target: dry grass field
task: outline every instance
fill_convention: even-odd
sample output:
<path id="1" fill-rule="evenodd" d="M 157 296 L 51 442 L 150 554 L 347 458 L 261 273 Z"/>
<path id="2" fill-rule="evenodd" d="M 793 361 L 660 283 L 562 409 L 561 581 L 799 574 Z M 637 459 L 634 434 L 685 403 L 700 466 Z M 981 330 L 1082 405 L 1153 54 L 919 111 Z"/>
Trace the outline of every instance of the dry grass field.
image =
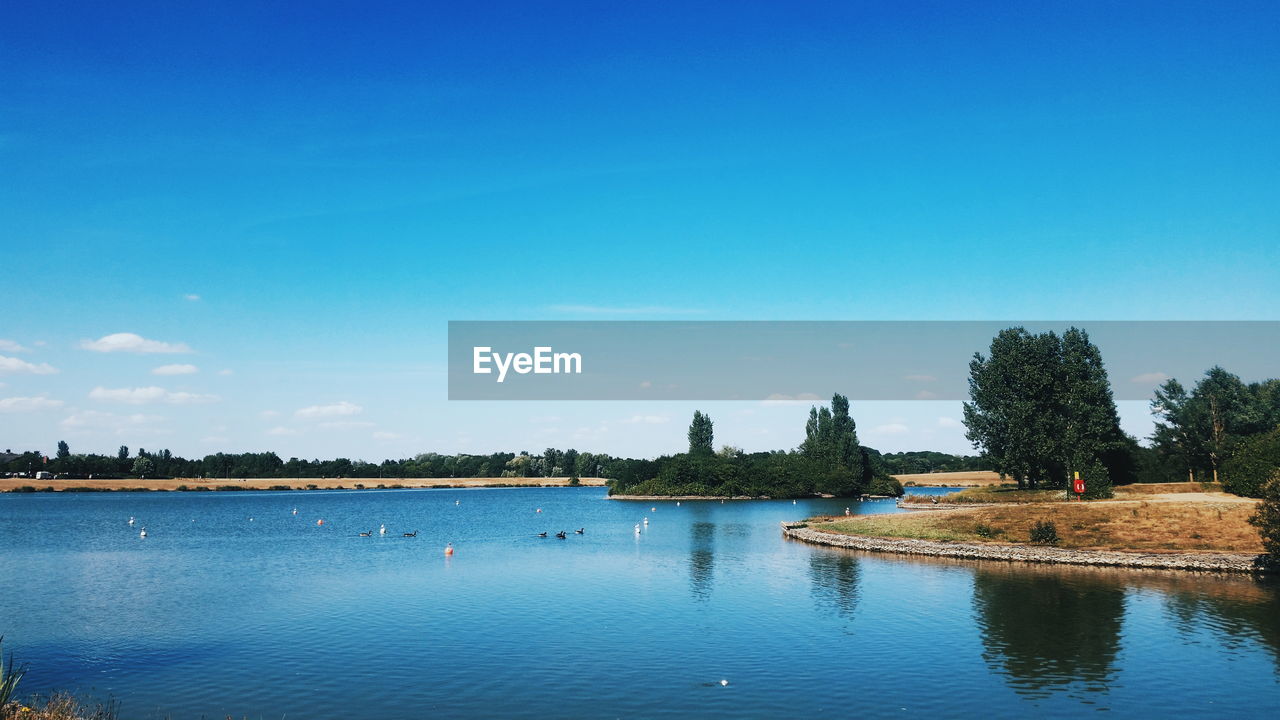
<path id="1" fill-rule="evenodd" d="M 508 486 L 569 486 L 569 478 L 331 478 L 327 479 L 303 478 L 197 479 L 192 478 L 91 480 L 80 479 L 40 480 L 25 478 L 2 478 L 0 482 L 0 492 L 14 491 L 25 486 L 43 490 L 52 487 L 56 492 L 76 488 L 88 488 L 98 490 L 115 490 L 138 489 L 161 491 L 171 491 L 183 486 L 191 490 L 207 489 L 214 490 L 227 486 L 248 490 L 285 489 L 318 489 L 355 488 L 358 484 L 369 490 L 381 486 L 386 488 L 477 487 Z M 580 484 L 584 486 L 605 486 L 605 478 L 580 478 Z"/>
<path id="2" fill-rule="evenodd" d="M 1255 509 L 1255 500 L 1205 493 L 1151 495 L 1151 498 L 1084 502 L 1043 502 L 1009 503 L 980 507 L 958 507 L 946 511 L 813 519 L 811 528 L 833 532 L 881 537 L 902 537 L 971 542 L 1027 543 L 1033 522 L 1053 521 L 1060 540 L 1058 546 L 1067 548 L 1144 551 L 1208 551 L 1263 552 L 1257 530 L 1246 521 Z"/>
<path id="3" fill-rule="evenodd" d="M 979 487 L 993 485 L 998 485 L 1002 482 L 999 474 L 991 471 L 966 471 L 964 472 L 908 474 L 893 475 L 905 486 L 930 486 Z"/>

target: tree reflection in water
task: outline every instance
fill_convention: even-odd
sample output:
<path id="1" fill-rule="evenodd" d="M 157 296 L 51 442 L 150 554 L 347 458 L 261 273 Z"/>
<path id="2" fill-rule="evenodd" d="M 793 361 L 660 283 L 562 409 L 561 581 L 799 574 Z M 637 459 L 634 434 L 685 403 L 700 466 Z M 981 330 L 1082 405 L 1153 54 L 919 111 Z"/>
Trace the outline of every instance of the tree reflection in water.
<path id="1" fill-rule="evenodd" d="M 1206 630 L 1226 653 L 1248 652 L 1255 644 L 1264 649 L 1276 664 L 1276 672 L 1280 675 L 1280 580 L 1273 578 L 1214 578 L 1215 582 L 1207 583 L 1202 578 L 1192 578 L 1181 582 L 1172 581 L 1162 586 L 1165 609 L 1179 633 L 1188 638 Z"/>
<path id="2" fill-rule="evenodd" d="M 712 522 L 695 522 L 690 525 L 690 549 L 689 558 L 690 590 L 695 600 L 705 601 L 710 598 L 714 577 L 714 538 L 716 527 Z"/>
<path id="3" fill-rule="evenodd" d="M 1020 566 L 975 568 L 973 584 L 976 620 L 983 633 L 984 657 L 993 671 L 1004 676 L 1011 689 L 1027 697 L 1046 697 L 1055 689 L 1074 689 L 1082 686 L 1088 692 L 1105 691 L 1114 674 L 1126 597 L 1125 586 L 1106 578 Z"/>
<path id="4" fill-rule="evenodd" d="M 837 551 L 813 552 L 809 560 L 809 573 L 811 581 L 811 593 L 819 608 L 830 610 L 847 619 L 852 620 L 859 601 L 859 582 L 860 568 L 858 559 L 851 553 Z"/>

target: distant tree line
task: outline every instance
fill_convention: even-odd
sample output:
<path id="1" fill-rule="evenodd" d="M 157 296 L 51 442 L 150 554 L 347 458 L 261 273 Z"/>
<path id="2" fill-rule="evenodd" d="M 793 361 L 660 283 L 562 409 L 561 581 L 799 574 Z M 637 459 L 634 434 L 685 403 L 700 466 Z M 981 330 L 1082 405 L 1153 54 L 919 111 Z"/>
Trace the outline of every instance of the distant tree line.
<path id="1" fill-rule="evenodd" d="M 610 492 L 616 495 L 704 496 L 717 497 L 802 497 L 824 494 L 843 497 L 871 494 L 900 495 L 903 489 L 889 474 L 880 454 L 859 444 L 847 397 L 835 394 L 830 407 L 812 408 L 806 426 L 805 439 L 797 450 L 748 453 L 727 445 L 714 452 L 713 423 L 710 417 L 696 410 L 688 432 L 689 452 L 649 460 L 625 462 L 627 473 L 611 477 Z"/>
<path id="2" fill-rule="evenodd" d="M 977 471 L 990 471 L 995 469 L 991 459 L 983 456 L 957 455 L 933 451 L 909 451 L 883 454 L 881 459 L 888 471 L 893 475 Z"/>
<path id="3" fill-rule="evenodd" d="M 327 460 L 291 458 L 283 461 L 275 452 L 249 453 L 216 453 L 197 459 L 185 459 L 166 450 L 151 452 L 141 448 L 133 455 L 127 446 L 121 446 L 115 455 L 91 454 L 73 454 L 65 441 L 59 441 L 55 457 L 49 458 L 35 451 L 22 453 L 0 468 L 6 473 L 51 472 L 61 477 L 80 478 L 168 477 L 241 479 L 246 478 L 374 478 L 571 477 L 600 477 L 612 473 L 625 473 L 620 464 L 634 461 L 603 454 L 548 448 L 537 456 L 526 451 L 485 455 L 424 453 L 408 459 L 384 461 L 377 463 L 341 458 Z"/>

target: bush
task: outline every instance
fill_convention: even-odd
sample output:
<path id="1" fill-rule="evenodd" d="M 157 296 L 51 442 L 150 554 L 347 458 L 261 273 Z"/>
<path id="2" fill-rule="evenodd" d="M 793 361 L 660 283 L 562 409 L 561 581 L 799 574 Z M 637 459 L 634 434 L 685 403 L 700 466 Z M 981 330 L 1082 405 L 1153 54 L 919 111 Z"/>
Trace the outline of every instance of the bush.
<path id="1" fill-rule="evenodd" d="M 1259 534 L 1265 549 L 1273 558 L 1280 559 L 1280 474 L 1276 474 L 1263 486 L 1262 491 L 1263 502 L 1258 507 L 1254 515 L 1250 517 L 1249 522 L 1258 528 Z"/>
<path id="2" fill-rule="evenodd" d="M 1249 497 L 1263 497 L 1264 485 L 1280 471 L 1280 427 L 1270 432 L 1251 436 L 1239 444 L 1223 467 L 1223 487 L 1227 492 Z"/>
<path id="3" fill-rule="evenodd" d="M 993 538 L 998 535 L 1003 534 L 1003 530 L 991 526 L 984 523 L 978 523 L 975 528 L 974 533 L 983 538 Z"/>
<path id="4" fill-rule="evenodd" d="M 272 485 L 268 490 L 277 491 L 290 491 L 293 489 L 287 485 Z"/>
<path id="5" fill-rule="evenodd" d="M 881 495 L 893 497 L 900 497 L 905 493 L 902 484 L 896 479 L 889 475 L 878 475 L 872 479 L 868 487 L 868 493 L 872 495 Z"/>
<path id="6" fill-rule="evenodd" d="M 190 489 L 187 485 L 181 484 L 176 487 L 176 491 L 185 492 L 189 491 Z"/>
<path id="7" fill-rule="evenodd" d="M 1029 536 L 1031 542 L 1036 544 L 1055 545 L 1059 543 L 1060 539 L 1057 533 L 1055 524 L 1051 521 L 1037 521 L 1031 526 Z"/>

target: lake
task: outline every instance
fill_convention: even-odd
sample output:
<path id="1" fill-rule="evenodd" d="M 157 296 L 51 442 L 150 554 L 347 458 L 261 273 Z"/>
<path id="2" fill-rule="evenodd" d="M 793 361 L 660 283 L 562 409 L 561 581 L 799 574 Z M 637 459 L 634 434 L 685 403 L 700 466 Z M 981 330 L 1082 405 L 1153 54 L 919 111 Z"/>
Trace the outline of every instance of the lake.
<path id="1" fill-rule="evenodd" d="M 123 718 L 333 718 L 502 717 L 506 718 L 902 716 L 1065 717 L 1108 710 L 1113 717 L 1266 716 L 1280 707 L 1280 585 L 1240 577 L 912 559 L 810 546 L 782 539 L 778 523 L 820 513 L 897 512 L 892 501 L 813 500 L 644 502 L 607 500 L 603 488 L 268 492 L 0 494 L 0 629 L 6 648 L 31 667 L 20 691 L 72 690 L 83 696 L 120 700 Z"/>

